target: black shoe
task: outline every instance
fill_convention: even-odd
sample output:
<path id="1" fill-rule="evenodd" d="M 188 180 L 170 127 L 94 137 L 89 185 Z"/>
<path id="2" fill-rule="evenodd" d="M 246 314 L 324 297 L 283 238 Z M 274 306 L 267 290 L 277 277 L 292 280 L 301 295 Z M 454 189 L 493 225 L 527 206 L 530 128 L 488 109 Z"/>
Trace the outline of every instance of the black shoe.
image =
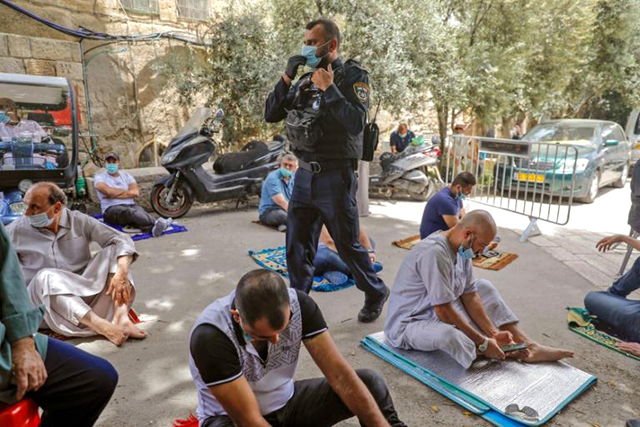
<path id="1" fill-rule="evenodd" d="M 366 301 L 365 304 L 358 314 L 358 321 L 365 323 L 370 323 L 376 320 L 381 314 L 385 303 L 388 299 L 390 295 L 390 290 L 385 287 L 386 293 L 384 297 L 378 302 L 373 304 L 368 304 Z"/>

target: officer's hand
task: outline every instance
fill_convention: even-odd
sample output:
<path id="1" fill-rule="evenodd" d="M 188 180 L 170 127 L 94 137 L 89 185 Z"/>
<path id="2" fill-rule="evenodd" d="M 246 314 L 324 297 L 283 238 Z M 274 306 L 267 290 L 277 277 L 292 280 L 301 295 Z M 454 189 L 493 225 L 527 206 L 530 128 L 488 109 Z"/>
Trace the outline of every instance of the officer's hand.
<path id="1" fill-rule="evenodd" d="M 292 80 L 297 76 L 298 68 L 306 63 L 306 57 L 301 55 L 296 55 L 289 58 L 286 67 L 285 74 L 288 78 Z"/>
<path id="2" fill-rule="evenodd" d="M 334 76 L 330 63 L 327 70 L 319 68 L 314 71 L 311 81 L 322 91 L 324 91 L 333 84 Z"/>

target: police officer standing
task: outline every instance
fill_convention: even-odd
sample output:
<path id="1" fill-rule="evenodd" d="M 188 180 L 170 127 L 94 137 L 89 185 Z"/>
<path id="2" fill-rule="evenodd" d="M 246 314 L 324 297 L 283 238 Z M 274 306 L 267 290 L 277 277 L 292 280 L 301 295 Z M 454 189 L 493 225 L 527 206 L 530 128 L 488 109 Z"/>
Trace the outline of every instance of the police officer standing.
<path id="1" fill-rule="evenodd" d="M 287 134 L 294 152 L 299 159 L 299 168 L 295 177 L 295 184 L 289 207 L 287 231 L 287 263 L 292 287 L 308 293 L 313 281 L 313 263 L 323 222 L 335 243 L 339 254 L 352 273 L 358 288 L 365 293 L 365 303 L 358 316 L 360 322 L 372 322 L 379 317 L 390 292 L 374 271 L 368 252 L 359 242 L 359 222 L 356 198 L 357 184 L 356 173 L 358 160 L 362 157 L 363 137 L 370 92 L 367 73 L 357 62 L 350 60 L 343 63 L 339 56 L 340 33 L 336 24 L 328 19 L 318 19 L 307 24 L 303 42 L 302 54 L 290 57 L 284 74 L 268 97 L 266 104 L 265 120 L 274 123 L 286 119 Z M 293 84 L 299 68 L 305 64 L 314 70 L 303 75 Z"/>

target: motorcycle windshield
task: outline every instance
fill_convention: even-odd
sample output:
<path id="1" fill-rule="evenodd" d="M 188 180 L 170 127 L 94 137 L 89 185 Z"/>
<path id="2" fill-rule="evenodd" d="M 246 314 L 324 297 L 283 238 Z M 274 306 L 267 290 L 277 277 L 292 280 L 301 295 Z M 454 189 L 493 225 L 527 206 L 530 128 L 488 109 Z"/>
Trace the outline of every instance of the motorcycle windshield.
<path id="1" fill-rule="evenodd" d="M 174 145 L 174 143 L 179 142 L 184 140 L 191 135 L 199 132 L 206 120 L 210 118 L 212 114 L 212 109 L 205 107 L 197 107 L 191 117 L 174 137 L 171 141 L 170 146 Z"/>

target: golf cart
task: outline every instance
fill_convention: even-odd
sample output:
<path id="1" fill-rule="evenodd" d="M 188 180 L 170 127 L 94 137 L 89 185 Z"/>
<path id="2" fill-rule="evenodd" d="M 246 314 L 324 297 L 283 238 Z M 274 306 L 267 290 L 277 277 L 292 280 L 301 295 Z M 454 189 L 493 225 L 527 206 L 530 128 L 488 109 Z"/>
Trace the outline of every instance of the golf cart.
<path id="1" fill-rule="evenodd" d="M 78 169 L 78 117 L 77 104 L 73 88 L 66 78 L 0 73 L 0 198 L 0 218 L 3 224 L 8 224 L 25 213 L 27 207 L 23 202 L 23 195 L 33 183 L 45 181 L 54 182 L 67 192 L 73 192 Z"/>

